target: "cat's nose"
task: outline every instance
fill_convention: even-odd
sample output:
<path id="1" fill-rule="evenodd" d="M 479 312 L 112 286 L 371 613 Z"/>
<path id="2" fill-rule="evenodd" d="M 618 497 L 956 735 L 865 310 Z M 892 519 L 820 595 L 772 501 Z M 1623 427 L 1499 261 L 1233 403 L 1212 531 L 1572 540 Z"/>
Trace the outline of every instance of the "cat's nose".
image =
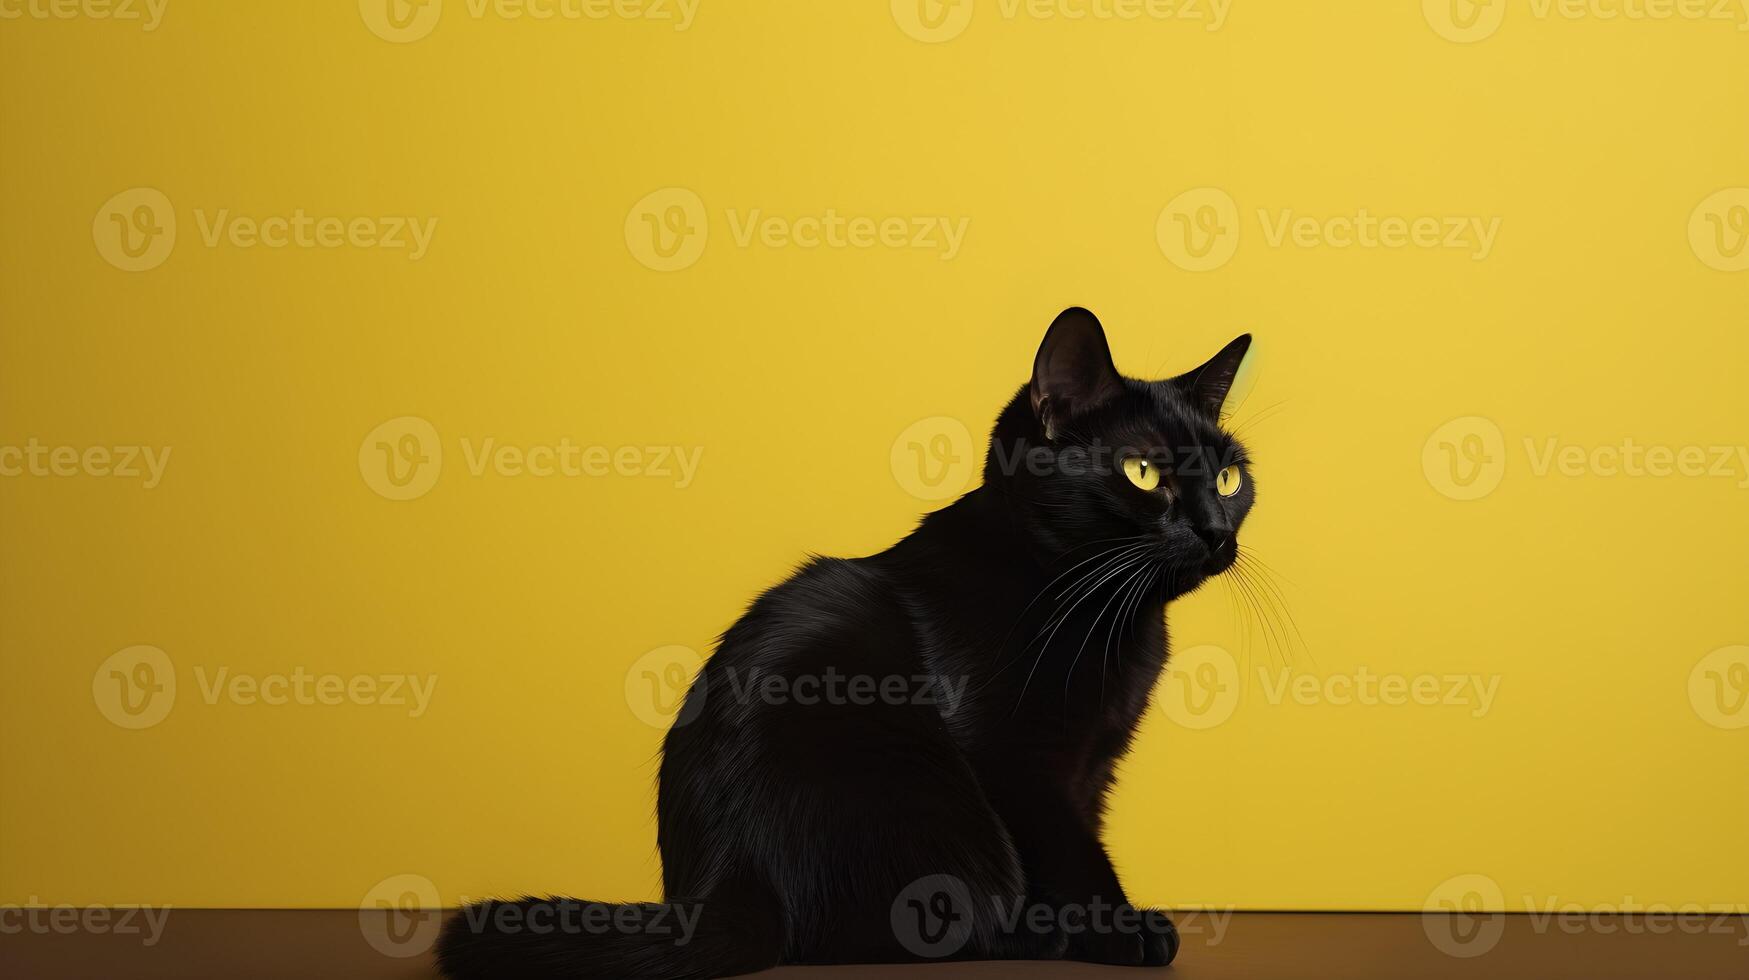
<path id="1" fill-rule="evenodd" d="M 1207 530 L 1199 534 L 1208 550 L 1208 555 L 1202 565 L 1202 571 L 1208 575 L 1215 575 L 1224 572 L 1236 562 L 1236 541 L 1231 530 Z"/>
<path id="2" fill-rule="evenodd" d="M 1232 531 L 1225 529 L 1205 529 L 1200 532 L 1200 536 L 1209 550 L 1211 557 L 1219 559 L 1229 557 L 1236 546 Z"/>

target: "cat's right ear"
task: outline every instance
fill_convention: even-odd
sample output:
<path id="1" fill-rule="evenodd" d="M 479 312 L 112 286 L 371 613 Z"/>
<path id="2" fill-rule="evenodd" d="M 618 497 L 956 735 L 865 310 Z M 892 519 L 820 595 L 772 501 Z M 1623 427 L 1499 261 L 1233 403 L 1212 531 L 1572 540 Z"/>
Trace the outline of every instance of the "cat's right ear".
<path id="1" fill-rule="evenodd" d="M 1030 389 L 1030 401 L 1035 416 L 1048 439 L 1055 439 L 1069 419 L 1104 404 L 1117 396 L 1123 389 L 1121 377 L 1115 368 L 1102 325 L 1091 312 L 1078 306 L 1060 313 L 1051 324 L 1036 355 Z"/>

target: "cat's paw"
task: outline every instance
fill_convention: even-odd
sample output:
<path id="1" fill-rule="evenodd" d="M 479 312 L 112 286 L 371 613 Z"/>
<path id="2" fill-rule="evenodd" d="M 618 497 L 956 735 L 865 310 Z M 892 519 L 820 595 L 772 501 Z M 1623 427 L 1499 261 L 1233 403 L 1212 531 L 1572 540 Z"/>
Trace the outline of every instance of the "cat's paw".
<path id="1" fill-rule="evenodd" d="M 1164 911 L 1123 906 L 1114 918 L 1115 927 L 1089 929 L 1078 934 L 1072 943 L 1069 955 L 1071 959 L 1108 965 L 1164 967 L 1176 957 L 1180 942 L 1177 930 Z"/>
<path id="2" fill-rule="evenodd" d="M 1034 960 L 1061 960 L 1069 954 L 1070 938 L 1067 933 L 1055 928 L 1039 931 L 1022 928 L 1002 935 L 995 946 L 994 958 L 1001 959 Z"/>
<path id="3" fill-rule="evenodd" d="M 1142 965 L 1161 967 L 1169 965 L 1175 958 L 1180 946 L 1180 937 L 1175 925 L 1164 910 L 1142 909 L 1143 930 L 1141 935 L 1143 947 Z"/>
<path id="4" fill-rule="evenodd" d="M 1098 931 L 1083 933 L 1072 942 L 1069 957 L 1078 961 L 1119 966 L 1139 966 L 1143 964 L 1143 937 L 1135 933 Z"/>

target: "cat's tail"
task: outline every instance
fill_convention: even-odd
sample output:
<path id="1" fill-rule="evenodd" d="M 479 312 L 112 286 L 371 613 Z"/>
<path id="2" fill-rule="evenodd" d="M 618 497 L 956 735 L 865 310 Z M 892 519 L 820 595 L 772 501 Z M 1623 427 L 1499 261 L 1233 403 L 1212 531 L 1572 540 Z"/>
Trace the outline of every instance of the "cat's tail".
<path id="1" fill-rule="evenodd" d="M 461 909 L 444 925 L 435 950 L 441 973 L 452 980 L 484 978 L 648 978 L 652 980 L 706 980 L 754 972 L 777 966 L 782 955 L 783 929 L 774 906 L 678 900 L 661 903 L 612 904 L 554 897 L 482 902 Z"/>

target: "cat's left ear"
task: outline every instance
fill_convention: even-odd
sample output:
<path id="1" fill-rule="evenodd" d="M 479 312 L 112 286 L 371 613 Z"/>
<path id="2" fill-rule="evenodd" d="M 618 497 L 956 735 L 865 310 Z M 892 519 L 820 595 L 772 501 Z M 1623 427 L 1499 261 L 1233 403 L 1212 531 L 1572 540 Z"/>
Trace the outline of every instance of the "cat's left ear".
<path id="1" fill-rule="evenodd" d="M 1123 391 L 1123 382 L 1115 367 L 1102 325 L 1090 311 L 1074 306 L 1060 313 L 1050 326 L 1036 355 L 1032 380 L 1029 387 L 1031 406 L 1046 438 L 1054 440 L 1070 418 L 1109 402 Z"/>
<path id="2" fill-rule="evenodd" d="M 1223 414 L 1222 408 L 1238 377 L 1251 349 L 1252 339 L 1251 334 L 1245 334 L 1229 343 L 1204 365 L 1175 379 L 1175 383 L 1191 397 L 1210 419 L 1218 421 Z"/>

